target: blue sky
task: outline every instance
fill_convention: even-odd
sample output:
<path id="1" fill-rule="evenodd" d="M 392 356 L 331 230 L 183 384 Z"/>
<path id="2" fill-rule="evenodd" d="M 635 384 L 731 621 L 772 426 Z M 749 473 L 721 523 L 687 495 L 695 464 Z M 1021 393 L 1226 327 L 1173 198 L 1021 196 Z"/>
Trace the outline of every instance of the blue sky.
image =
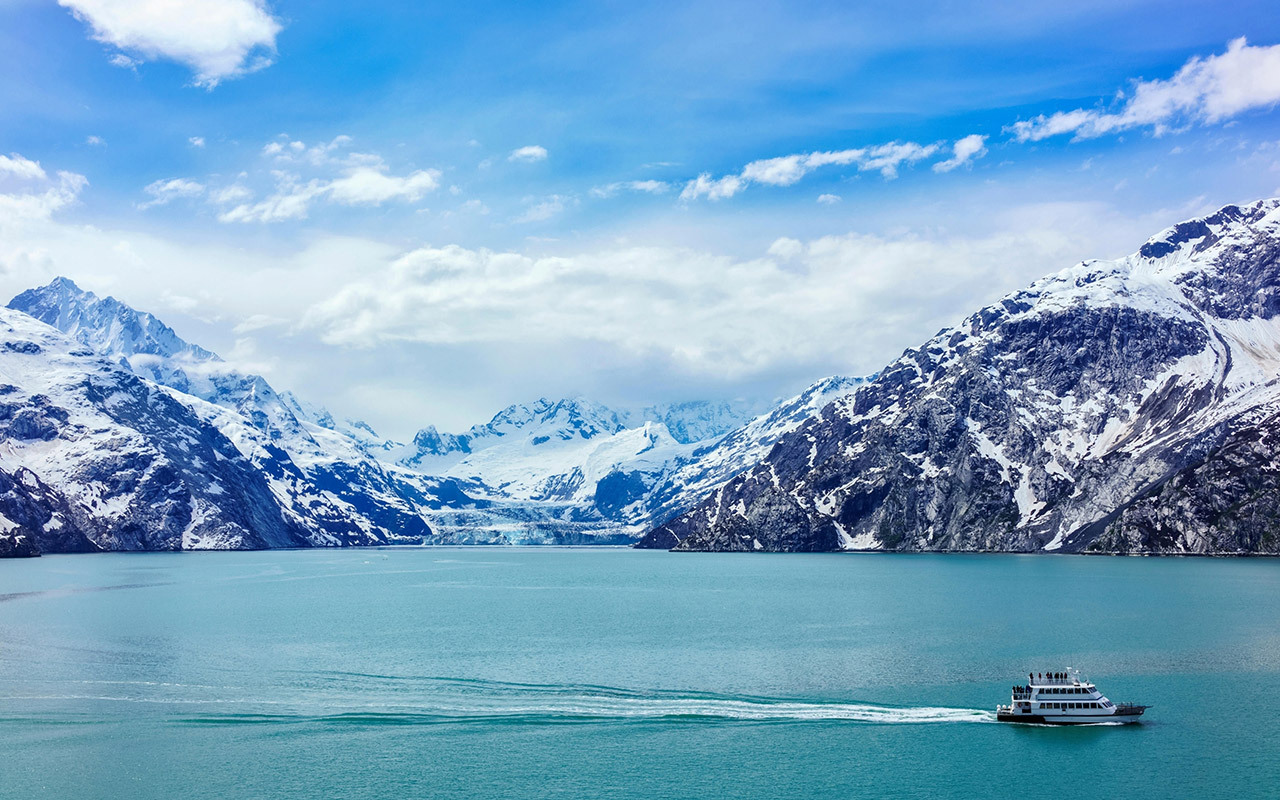
<path id="1" fill-rule="evenodd" d="M 405 437 L 427 422 L 455 428 L 482 419 L 510 401 L 577 392 L 622 405 L 698 397 L 777 397 L 831 372 L 866 373 L 998 295 L 1082 258 L 1123 256 L 1164 226 L 1221 204 L 1280 194 L 1280 19 L 1272 3 L 920 3 L 907 10 L 880 3 L 311 3 L 193 0 L 188 3 L 0 0 L 0 154 L 0 211 L 0 288 L 11 293 L 61 274 L 159 314 L 186 335 L 298 392 Z"/>

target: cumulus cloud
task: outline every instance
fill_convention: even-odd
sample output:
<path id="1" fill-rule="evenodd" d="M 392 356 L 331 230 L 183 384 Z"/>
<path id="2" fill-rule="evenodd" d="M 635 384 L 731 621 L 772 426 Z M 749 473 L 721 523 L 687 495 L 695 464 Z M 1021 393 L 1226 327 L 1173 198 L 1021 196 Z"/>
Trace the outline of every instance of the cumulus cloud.
<path id="1" fill-rule="evenodd" d="M 936 172 L 948 172 L 970 163 L 975 159 L 980 158 L 988 152 L 985 143 L 987 137 L 983 135 L 973 134 L 957 140 L 952 147 L 953 157 L 934 164 L 932 169 Z"/>
<path id="2" fill-rule="evenodd" d="M 33 181 L 42 181 L 47 179 L 47 174 L 38 162 L 26 158 L 16 153 L 13 153 L 9 156 L 0 155 L 0 177 L 6 177 L 20 180 Z"/>
<path id="3" fill-rule="evenodd" d="M 393 200 L 416 202 L 426 193 L 433 191 L 439 186 L 440 173 L 436 170 L 418 170 L 404 176 L 397 176 L 386 173 L 385 167 L 360 166 L 351 169 L 342 177 L 331 181 L 325 189 L 332 201 L 345 205 L 378 205 Z"/>
<path id="4" fill-rule="evenodd" d="M 1070 132 L 1077 139 L 1087 139 L 1139 127 L 1150 128 L 1157 137 L 1179 126 L 1195 123 L 1217 123 L 1250 110 L 1272 106 L 1280 101 L 1280 46 L 1250 46 L 1243 37 L 1231 41 L 1223 54 L 1192 58 L 1169 80 L 1136 81 L 1128 94 L 1121 93 L 1115 110 L 1077 109 L 1017 122 L 1007 128 L 1019 142 L 1038 141 Z"/>
<path id="5" fill-rule="evenodd" d="M 530 145 L 518 148 L 512 151 L 508 157 L 508 161 L 515 162 L 531 163 L 546 160 L 548 157 L 548 152 L 544 147 L 536 145 Z"/>
<path id="6" fill-rule="evenodd" d="M 698 374 L 734 378 L 797 363 L 847 361 L 853 349 L 879 355 L 926 336 L 958 312 L 994 299 L 994 287 L 1016 287 L 1028 262 L 1052 265 L 1073 242 L 1066 237 L 1031 228 L 983 238 L 932 238 L 851 234 L 807 240 L 780 238 L 757 256 L 742 258 L 677 247 L 627 247 L 555 257 L 452 246 L 419 248 L 403 254 L 385 267 L 349 284 L 308 310 L 303 324 L 331 344 L 365 348 L 398 342 L 453 345 L 505 344 L 554 348 L 584 341 L 611 346 L 641 358 L 656 357 Z"/>
<path id="7" fill-rule="evenodd" d="M 703 197 L 714 200 L 731 197 L 751 183 L 778 186 L 791 186 L 814 170 L 830 165 L 855 166 L 858 171 L 878 171 L 886 179 L 895 179 L 901 167 L 932 157 L 942 148 L 938 143 L 924 145 L 913 142 L 891 142 L 876 146 L 835 151 L 821 151 L 759 160 L 748 163 L 738 175 L 729 175 L 715 180 L 706 172 L 686 184 L 680 196 L 682 200 L 692 200 Z"/>
<path id="8" fill-rule="evenodd" d="M 204 148 L 206 143 L 204 137 L 198 136 L 191 136 L 188 140 L 190 146 L 197 148 Z"/>
<path id="9" fill-rule="evenodd" d="M 842 197 L 838 195 L 827 193 L 819 195 L 817 199 L 818 203 L 827 205 L 831 205 L 839 203 L 842 201 Z"/>
<path id="10" fill-rule="evenodd" d="M 276 37 L 282 28 L 261 0 L 145 0 L 58 0 L 61 5 L 90 27 L 93 38 L 123 51 L 112 56 L 112 64 L 131 67 L 141 60 L 167 59 L 184 64 L 193 70 L 195 85 L 211 89 L 223 80 L 239 76 L 268 66 L 274 57 Z"/>
<path id="11" fill-rule="evenodd" d="M 156 206 L 165 205 L 177 199 L 198 197 L 204 193 L 205 189 L 203 184 L 191 180 L 180 178 L 156 180 L 144 188 L 144 192 L 153 198 L 149 201 L 139 204 L 139 209 L 145 209 Z"/>
<path id="12" fill-rule="evenodd" d="M 99 136 L 95 135 L 89 135 L 86 139 L 86 144 L 92 146 L 106 146 L 105 140 Z"/>
<path id="13" fill-rule="evenodd" d="M 47 219 L 55 212 L 75 202 L 88 182 L 84 175 L 67 171 L 58 171 L 52 178 L 38 162 L 12 152 L 9 156 L 0 155 L 0 225 L 6 222 L 37 219 Z"/>
<path id="14" fill-rule="evenodd" d="M 669 183 L 651 179 L 646 180 L 621 181 L 591 188 L 590 193 L 593 197 L 602 198 L 610 198 L 622 192 L 633 192 L 653 194 L 664 194 L 672 188 Z"/>

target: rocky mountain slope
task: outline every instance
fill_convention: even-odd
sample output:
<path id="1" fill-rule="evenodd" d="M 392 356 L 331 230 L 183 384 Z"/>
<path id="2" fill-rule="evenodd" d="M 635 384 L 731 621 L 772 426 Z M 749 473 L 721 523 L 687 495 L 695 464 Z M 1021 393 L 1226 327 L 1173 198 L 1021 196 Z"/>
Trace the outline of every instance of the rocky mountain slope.
<path id="1" fill-rule="evenodd" d="M 1280 553 L 1280 455 L 1275 447 L 1280 419 L 1280 199 L 1234 207 L 1167 229 L 1124 260 L 1085 262 L 1015 292 L 905 354 L 872 380 L 778 441 L 763 461 L 720 488 L 698 506 L 650 532 L 641 545 L 693 550 L 973 550 L 1158 553 Z"/>
<path id="2" fill-rule="evenodd" d="M 313 533 L 284 511 L 265 476 L 217 429 L 163 389 L 19 311 L 0 310 L 0 555 L 106 550 L 241 549 L 308 546 L 317 543 Z"/>
<path id="3" fill-rule="evenodd" d="M 166 388 L 173 399 L 189 408 L 198 418 L 220 431 L 259 472 L 293 524 L 306 532 L 306 540 L 314 544 L 342 545 L 424 541 L 432 533 L 418 508 L 438 486 L 409 486 L 400 482 L 352 438 L 335 429 L 300 420 L 287 401 L 260 376 L 240 372 L 209 351 L 184 341 L 155 317 L 111 298 L 101 298 L 60 277 L 46 286 L 19 294 L 8 306 L 55 327 L 82 344 L 82 349 L 115 360 L 126 370 Z"/>

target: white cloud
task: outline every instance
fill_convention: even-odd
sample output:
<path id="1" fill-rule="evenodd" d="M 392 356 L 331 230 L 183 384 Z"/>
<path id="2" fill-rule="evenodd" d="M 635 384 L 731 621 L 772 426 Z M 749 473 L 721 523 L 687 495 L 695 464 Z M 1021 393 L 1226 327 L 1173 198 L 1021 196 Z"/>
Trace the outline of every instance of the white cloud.
<path id="1" fill-rule="evenodd" d="M 193 136 L 188 139 L 190 146 L 197 148 L 204 148 L 206 144 L 204 137 L 198 136 Z"/>
<path id="2" fill-rule="evenodd" d="M 139 204 L 138 209 L 144 209 L 167 204 L 179 198 L 193 198 L 202 195 L 205 189 L 204 185 L 188 179 L 175 178 L 164 180 L 157 180 L 145 187 L 143 191 L 152 196 L 152 200 Z"/>
<path id="3" fill-rule="evenodd" d="M 225 205 L 233 203 L 241 203 L 250 199 L 254 196 L 253 191 L 242 185 L 238 184 L 235 184 L 210 191 L 209 196 L 210 201 L 219 205 Z"/>
<path id="4" fill-rule="evenodd" d="M 55 212 L 75 202 L 88 182 L 85 176 L 67 171 L 59 171 L 52 179 L 39 163 L 12 152 L 9 156 L 0 155 L 0 224 L 25 220 L 47 219 Z"/>
<path id="5" fill-rule="evenodd" d="M 99 136 L 95 135 L 89 135 L 86 139 L 86 144 L 93 146 L 106 146 L 105 140 Z"/>
<path id="6" fill-rule="evenodd" d="M 144 0 L 57 0 L 91 28 L 93 38 L 123 51 L 112 56 L 111 63 L 131 68 L 143 60 L 167 59 L 185 64 L 194 71 L 196 85 L 211 89 L 221 81 L 269 66 L 275 53 L 275 40 L 282 26 L 270 13 L 262 0 Z"/>
<path id="7" fill-rule="evenodd" d="M 403 176 L 390 175 L 383 166 L 377 168 L 361 166 L 346 170 L 342 176 L 328 180 L 314 179 L 303 183 L 295 174 L 276 172 L 276 192 L 257 203 L 243 203 L 221 213 L 218 220 L 225 222 L 275 222 L 307 218 L 312 201 L 326 197 L 330 202 L 348 206 L 376 206 L 392 201 L 415 202 L 438 187 L 440 174 L 437 170 L 419 170 Z M 248 190 L 243 187 L 229 187 L 217 195 L 220 202 L 232 201 Z"/>
<path id="8" fill-rule="evenodd" d="M 511 221 L 518 223 L 528 223 L 545 221 L 559 215 L 565 209 L 566 205 L 571 199 L 558 195 L 551 195 L 536 202 L 531 201 L 527 209 Z"/>
<path id="9" fill-rule="evenodd" d="M 936 172 L 948 172 L 969 163 L 977 158 L 981 158 L 987 151 L 985 144 L 987 137 L 983 135 L 973 134 L 955 141 L 952 148 L 953 154 L 952 158 L 934 164 L 932 169 Z"/>
<path id="10" fill-rule="evenodd" d="M 704 196 L 712 200 L 716 200 L 731 197 L 745 186 L 744 180 L 735 175 L 730 175 L 714 180 L 709 173 L 702 173 L 696 178 L 688 182 L 683 189 L 680 195 L 682 201 L 693 200 Z"/>
<path id="11" fill-rule="evenodd" d="M 419 170 L 404 176 L 390 175 L 381 170 L 369 167 L 355 167 L 344 176 L 329 183 L 327 190 L 332 201 L 345 205 L 378 205 L 393 200 L 416 202 L 426 193 L 433 191 L 439 186 L 440 171 L 434 170 Z"/>
<path id="12" fill-rule="evenodd" d="M 842 197 L 838 195 L 827 193 L 818 195 L 817 203 L 828 205 L 833 205 L 842 202 Z"/>
<path id="13" fill-rule="evenodd" d="M 530 145 L 518 148 L 512 151 L 508 157 L 508 161 L 515 162 L 531 163 L 546 160 L 548 157 L 548 152 L 544 147 L 537 145 Z"/>
<path id="14" fill-rule="evenodd" d="M 1280 45 L 1250 46 L 1243 37 L 1230 42 L 1225 53 L 1191 59 L 1169 80 L 1137 81 L 1116 110 L 1077 109 L 1017 122 L 1007 128 L 1019 142 L 1039 141 L 1053 136 L 1070 133 L 1077 139 L 1087 139 L 1138 127 L 1150 127 L 1157 137 L 1179 126 L 1195 123 L 1218 123 L 1250 110 L 1273 106 L 1280 101 Z"/>
<path id="15" fill-rule="evenodd" d="M 803 254 L 805 247 L 803 243 L 798 240 L 787 237 L 781 237 L 773 242 L 768 249 L 767 253 L 784 261 L 788 261 L 796 258 Z"/>
<path id="16" fill-rule="evenodd" d="M 42 181 L 47 179 L 47 174 L 38 162 L 26 158 L 16 153 L 13 153 L 9 156 L 0 155 L 0 177 L 8 176 L 16 179 Z"/>
<path id="17" fill-rule="evenodd" d="M 626 247 L 558 256 L 542 256 L 453 246 L 416 248 L 311 307 L 303 323 L 331 344 L 366 348 L 407 342 L 455 346 L 521 346 L 557 352 L 583 340 L 609 346 L 640 359 L 654 358 L 699 375 L 733 379 L 799 363 L 848 363 L 853 355 L 878 359 L 924 337 L 961 314 L 1022 283 L 1032 263 L 1036 274 L 1057 264 L 1079 241 L 1056 231 L 1030 226 L 984 237 L 933 238 L 850 234 L 803 241 L 784 237 L 773 242 L 764 253 L 746 259 L 678 247 Z"/>
<path id="18" fill-rule="evenodd" d="M 234 334 L 243 334 L 274 327 L 280 327 L 288 324 L 288 320 L 281 317 L 261 313 L 250 315 L 233 327 Z"/>
<path id="19" fill-rule="evenodd" d="M 591 195 L 598 198 L 607 198 L 615 196 L 620 192 L 626 191 L 653 194 L 659 194 L 666 193 L 672 188 L 670 184 L 662 181 L 649 179 L 645 180 L 620 181 L 601 186 L 593 187 L 590 191 Z"/>
<path id="20" fill-rule="evenodd" d="M 705 172 L 686 184 L 680 196 L 682 200 L 692 200 L 704 196 L 713 200 L 731 197 L 751 183 L 779 186 L 791 186 L 816 169 L 829 165 L 855 166 L 858 171 L 879 171 L 884 178 L 890 180 L 896 178 L 901 167 L 932 157 L 942 146 L 936 143 L 924 145 L 913 142 L 891 142 L 883 145 L 837 151 L 821 151 L 759 160 L 748 163 L 738 175 L 729 175 L 715 180 Z"/>
<path id="21" fill-rule="evenodd" d="M 351 152 L 346 149 L 353 141 L 350 136 L 340 135 L 328 142 L 310 145 L 283 135 L 263 147 L 261 154 L 279 167 L 271 171 L 274 188 L 270 195 L 255 203 L 248 202 L 253 196 L 252 190 L 238 183 L 211 194 L 211 200 L 219 205 L 238 204 L 219 213 L 219 220 L 225 222 L 276 222 L 307 218 L 313 203 L 320 200 L 347 206 L 375 206 L 394 201 L 414 203 L 440 186 L 441 171 L 434 169 L 419 169 L 403 175 L 395 175 L 379 155 L 367 153 Z M 306 180 L 298 171 L 312 172 L 313 176 Z"/>
<path id="22" fill-rule="evenodd" d="M 344 134 L 335 137 L 327 143 L 323 142 L 308 146 L 305 142 L 292 139 L 284 135 L 264 146 L 261 154 L 280 163 L 290 164 L 306 163 L 314 166 L 339 165 L 352 166 L 381 162 L 381 158 L 372 154 L 344 152 L 353 141 L 352 137 Z"/>
<path id="23" fill-rule="evenodd" d="M 314 180 L 304 184 L 295 176 L 281 173 L 277 175 L 276 192 L 258 203 L 242 203 L 219 214 L 218 219 L 223 222 L 266 223 L 303 219 L 307 217 L 312 200 L 323 193 L 323 183 Z"/>

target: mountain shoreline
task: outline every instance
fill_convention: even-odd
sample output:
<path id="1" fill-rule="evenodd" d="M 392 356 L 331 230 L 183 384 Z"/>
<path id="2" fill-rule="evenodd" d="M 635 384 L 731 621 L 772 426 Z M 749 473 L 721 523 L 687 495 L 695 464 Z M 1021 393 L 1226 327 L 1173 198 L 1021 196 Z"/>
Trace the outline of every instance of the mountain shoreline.
<path id="1" fill-rule="evenodd" d="M 1280 555 L 1280 200 L 1264 200 L 1173 225 L 1121 260 L 1081 262 L 1003 297 L 865 378 L 830 377 L 767 409 L 744 401 L 674 403 L 627 412 L 575 397 L 513 405 L 458 435 L 423 426 L 410 444 L 385 439 L 359 420 L 342 420 L 184 340 L 155 316 L 81 289 L 65 277 L 16 296 L 0 319 L 0 558 L 45 552 L 411 546 L 617 546 L 684 551 L 1022 553 Z"/>

